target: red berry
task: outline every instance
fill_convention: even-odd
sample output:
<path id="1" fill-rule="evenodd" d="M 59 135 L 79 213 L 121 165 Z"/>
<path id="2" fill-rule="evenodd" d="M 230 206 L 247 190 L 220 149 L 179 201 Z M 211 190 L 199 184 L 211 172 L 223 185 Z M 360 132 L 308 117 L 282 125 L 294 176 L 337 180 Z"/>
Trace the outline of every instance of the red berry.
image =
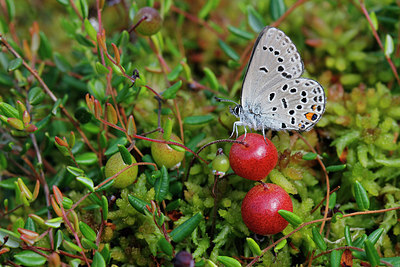
<path id="1" fill-rule="evenodd" d="M 284 218 L 279 215 L 278 211 L 282 209 L 293 212 L 292 200 L 286 191 L 279 186 L 271 183 L 266 184 L 261 184 L 254 187 L 247 193 L 242 203 L 241 210 L 242 218 L 247 227 L 254 233 L 262 235 L 272 235 L 280 232 L 289 224 Z"/>
<path id="2" fill-rule="evenodd" d="M 246 146 L 242 144 L 234 143 L 231 148 L 229 155 L 229 160 L 231 167 L 236 174 L 244 178 L 257 181 L 265 178 L 276 165 L 277 164 L 278 156 L 276 148 L 272 142 L 268 138 L 266 143 L 263 136 L 255 133 L 248 133 L 244 141 L 249 145 Z M 241 135 L 236 139 L 243 142 L 244 135 Z"/>
<path id="3" fill-rule="evenodd" d="M 181 251 L 177 253 L 175 257 L 172 261 L 174 265 L 174 267 L 194 267 L 195 265 L 195 263 L 190 253 L 186 251 Z"/>

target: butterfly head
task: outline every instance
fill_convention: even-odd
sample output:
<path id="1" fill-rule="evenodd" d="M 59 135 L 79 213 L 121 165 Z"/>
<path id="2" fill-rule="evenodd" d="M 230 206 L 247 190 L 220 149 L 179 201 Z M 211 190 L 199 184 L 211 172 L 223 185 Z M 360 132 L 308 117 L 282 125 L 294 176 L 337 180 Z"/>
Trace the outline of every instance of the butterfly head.
<path id="1" fill-rule="evenodd" d="M 230 113 L 237 117 L 239 117 L 242 112 L 242 106 L 239 104 L 237 104 L 233 109 L 230 107 L 229 106 L 230 112 Z"/>

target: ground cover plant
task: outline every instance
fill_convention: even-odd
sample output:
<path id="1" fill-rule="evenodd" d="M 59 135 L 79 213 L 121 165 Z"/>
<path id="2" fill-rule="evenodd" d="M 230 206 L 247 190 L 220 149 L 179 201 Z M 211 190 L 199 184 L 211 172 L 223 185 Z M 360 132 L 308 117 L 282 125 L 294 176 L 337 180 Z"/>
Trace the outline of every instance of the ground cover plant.
<path id="1" fill-rule="evenodd" d="M 400 266 L 399 224 L 400 194 L 400 155 L 398 142 L 400 113 L 400 82 L 398 71 L 400 64 L 400 7 L 397 0 L 339 1 L 272 0 L 266 1 L 96 0 L 0 1 L 0 266 L 300 266 Z M 265 143 L 262 133 L 248 133 L 243 139 L 244 127 L 239 127 L 239 138 L 229 138 L 235 118 L 228 110 L 232 103 L 218 101 L 215 97 L 239 101 L 242 82 L 255 39 L 266 25 L 280 28 L 294 42 L 304 62 L 306 77 L 317 80 L 324 88 L 327 99 L 325 113 L 316 126 L 309 132 L 267 131 Z M 261 146 L 267 147 L 263 157 L 252 153 Z M 268 210 L 276 201 L 281 205 Z"/>

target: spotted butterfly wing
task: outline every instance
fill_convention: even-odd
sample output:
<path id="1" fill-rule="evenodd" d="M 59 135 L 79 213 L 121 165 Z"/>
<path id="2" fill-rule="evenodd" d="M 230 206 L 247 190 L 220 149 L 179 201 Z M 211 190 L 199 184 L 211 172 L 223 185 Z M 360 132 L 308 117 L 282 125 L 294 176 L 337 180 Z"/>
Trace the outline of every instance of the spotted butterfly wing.
<path id="1" fill-rule="evenodd" d="M 271 27 L 265 27 L 258 37 L 254 46 L 247 71 L 243 82 L 241 103 L 245 116 L 241 116 L 241 123 L 257 129 L 290 130 L 294 130 L 305 131 L 310 130 L 321 117 L 325 109 L 325 97 L 323 88 L 319 83 L 313 80 L 304 78 L 300 78 L 304 70 L 303 63 L 295 45 L 281 30 Z"/>

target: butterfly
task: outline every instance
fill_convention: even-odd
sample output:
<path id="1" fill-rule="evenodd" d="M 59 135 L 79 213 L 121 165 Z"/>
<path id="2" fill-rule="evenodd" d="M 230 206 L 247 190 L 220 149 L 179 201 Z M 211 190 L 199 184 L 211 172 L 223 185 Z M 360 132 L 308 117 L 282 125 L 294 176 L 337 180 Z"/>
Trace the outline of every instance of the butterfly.
<path id="1" fill-rule="evenodd" d="M 309 131 L 321 118 L 325 110 L 326 101 L 324 89 L 317 81 L 307 78 L 300 77 L 304 71 L 304 65 L 300 55 L 296 47 L 289 37 L 282 31 L 276 28 L 267 26 L 260 33 L 254 45 L 247 69 L 243 82 L 241 100 L 234 108 L 230 108 L 230 112 L 240 119 L 234 123 L 233 129 L 237 131 L 238 126 L 248 127 L 255 130 L 262 130 L 265 139 L 265 130 L 270 129 L 278 131 L 283 130 Z"/>

